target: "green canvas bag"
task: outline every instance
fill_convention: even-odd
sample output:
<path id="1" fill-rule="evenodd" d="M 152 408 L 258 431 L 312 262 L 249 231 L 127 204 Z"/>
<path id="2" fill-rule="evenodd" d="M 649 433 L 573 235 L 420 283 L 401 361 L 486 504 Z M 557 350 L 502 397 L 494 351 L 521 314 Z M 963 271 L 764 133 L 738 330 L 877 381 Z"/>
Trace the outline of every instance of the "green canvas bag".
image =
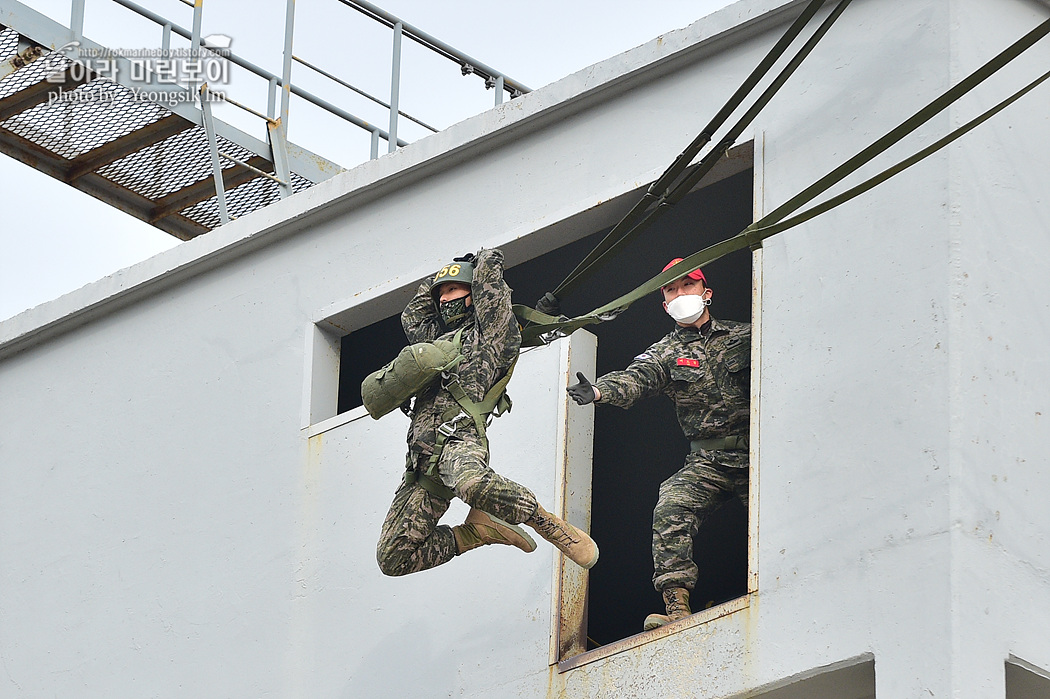
<path id="1" fill-rule="evenodd" d="M 432 343 L 425 342 L 413 344 L 402 349 L 394 360 L 367 376 L 362 383 L 361 390 L 362 401 L 371 417 L 376 420 L 398 408 L 417 393 L 425 388 L 443 372 L 451 370 L 462 360 L 460 337 L 458 332 L 453 341 L 437 340 Z"/>

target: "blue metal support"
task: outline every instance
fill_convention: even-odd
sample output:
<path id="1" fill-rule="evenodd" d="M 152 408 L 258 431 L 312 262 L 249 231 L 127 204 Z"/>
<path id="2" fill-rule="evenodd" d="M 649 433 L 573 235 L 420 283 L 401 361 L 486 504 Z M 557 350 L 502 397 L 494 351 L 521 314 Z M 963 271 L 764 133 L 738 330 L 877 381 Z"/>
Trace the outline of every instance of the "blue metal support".
<path id="1" fill-rule="evenodd" d="M 292 194 L 288 152 L 288 127 L 290 100 L 295 0 L 286 0 L 286 9 L 282 75 L 281 111 L 278 121 L 269 120 L 267 126 L 272 154 L 272 160 L 279 183 L 279 196 L 284 198 Z"/>
<path id="2" fill-rule="evenodd" d="M 222 226 L 230 221 L 226 204 L 222 171 L 210 102 L 207 93 L 207 83 L 203 83 L 199 90 L 203 119 L 203 125 L 208 141 L 220 220 Z M 198 4 L 202 1 L 197 0 Z"/>
<path id="3" fill-rule="evenodd" d="M 267 127 L 276 177 L 279 184 L 279 197 L 284 198 L 292 194 L 290 167 L 288 157 L 288 148 L 285 128 L 280 121 L 268 120 Z"/>
<path id="4" fill-rule="evenodd" d="M 393 46 L 390 106 L 388 152 L 394 152 L 397 147 L 397 133 L 400 77 L 401 43 L 404 23 L 396 22 L 393 28 Z"/>
<path id="5" fill-rule="evenodd" d="M 268 82 L 267 113 L 267 118 L 273 121 L 276 117 L 276 102 L 277 80 L 276 76 L 271 76 Z"/>
<path id="6" fill-rule="evenodd" d="M 74 43 L 69 56 L 75 60 L 79 58 L 80 52 L 80 47 L 83 37 L 83 30 L 85 15 L 85 0 L 73 0 L 71 10 L 71 18 L 70 23 L 71 37 L 70 41 Z"/>
<path id="7" fill-rule="evenodd" d="M 195 57 L 199 55 L 199 51 L 201 47 L 201 30 L 202 20 L 203 0 L 194 0 L 194 7 L 191 40 L 191 56 Z"/>
<path id="8" fill-rule="evenodd" d="M 291 85 L 291 71 L 293 51 L 292 46 L 294 18 L 294 0 L 287 0 L 286 5 L 285 29 L 282 80 L 282 94 L 280 120 L 286 137 L 287 135 L 287 124 L 289 113 L 289 108 Z"/>

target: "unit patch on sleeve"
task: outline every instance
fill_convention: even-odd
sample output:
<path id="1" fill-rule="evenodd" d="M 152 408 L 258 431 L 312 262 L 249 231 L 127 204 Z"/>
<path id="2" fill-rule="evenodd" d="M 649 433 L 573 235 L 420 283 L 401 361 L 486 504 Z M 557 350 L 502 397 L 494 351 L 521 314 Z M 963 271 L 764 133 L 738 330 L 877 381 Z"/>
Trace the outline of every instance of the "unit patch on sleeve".
<path id="1" fill-rule="evenodd" d="M 701 365 L 699 359 L 679 357 L 681 358 L 677 358 L 676 362 L 678 366 L 685 366 L 697 368 Z"/>

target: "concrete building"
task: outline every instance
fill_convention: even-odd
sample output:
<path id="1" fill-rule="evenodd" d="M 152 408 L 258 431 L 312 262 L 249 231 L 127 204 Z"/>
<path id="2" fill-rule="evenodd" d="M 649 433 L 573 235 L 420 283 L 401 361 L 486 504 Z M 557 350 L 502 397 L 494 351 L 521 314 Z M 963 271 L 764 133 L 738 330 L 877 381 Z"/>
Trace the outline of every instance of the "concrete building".
<path id="1" fill-rule="evenodd" d="M 530 304 L 568 272 L 708 121 L 803 8 L 801 2 L 743 0 L 709 17 L 353 169 L 0 325 L 0 696 L 542 697 L 1021 698 L 1050 696 L 1050 482 L 1046 345 L 1050 344 L 1047 89 L 1040 88 L 953 145 L 849 203 L 707 268 L 718 316 L 753 321 L 751 505 L 714 524 L 714 541 L 697 544 L 710 608 L 658 631 L 636 633 L 658 601 L 648 581 L 648 516 L 659 480 L 677 468 L 685 448 L 662 403 L 625 412 L 570 407 L 563 391 L 571 376 L 619 367 L 671 326 L 655 301 L 642 301 L 616 320 L 524 354 L 509 388 L 516 407 L 492 426 L 493 465 L 593 532 L 603 556 L 589 578 L 545 545 L 529 557 L 507 547 L 485 547 L 423 574 L 386 579 L 374 562 L 379 526 L 402 472 L 406 420 L 395 414 L 374 422 L 354 401 L 351 377 L 390 358 L 398 314 L 419 281 L 461 252 L 496 246 L 505 250 L 518 302 Z M 726 238 L 829 172 L 1050 16 L 1047 4 L 1034 0 L 855 0 L 739 141 L 725 163 L 567 307 L 579 313 L 635 287 L 670 259 Z M 1045 39 L 847 182 L 856 182 L 941 137 L 1045 70 L 1050 50 Z"/>

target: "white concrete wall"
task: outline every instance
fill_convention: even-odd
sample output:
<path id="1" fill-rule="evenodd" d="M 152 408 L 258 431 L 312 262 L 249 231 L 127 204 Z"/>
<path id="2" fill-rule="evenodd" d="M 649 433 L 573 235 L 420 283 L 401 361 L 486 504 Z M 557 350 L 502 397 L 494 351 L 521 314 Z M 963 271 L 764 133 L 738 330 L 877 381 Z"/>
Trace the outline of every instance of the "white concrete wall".
<path id="1" fill-rule="evenodd" d="M 510 547 L 489 547 L 422 574 L 393 578 L 383 577 L 374 561 L 379 529 L 404 469 L 404 439 L 409 421 L 398 412 L 376 422 L 360 407 L 348 414 L 350 421 L 308 439 L 304 467 L 298 469 L 299 494 L 293 506 L 297 518 L 298 562 L 283 649 L 287 654 L 282 696 L 335 696 L 402 697 L 441 694 L 473 696 L 534 696 L 535 677 L 546 676 L 551 641 L 553 577 L 561 572 L 555 550 L 546 543 L 529 557 Z M 555 507 L 555 493 L 567 426 L 564 387 L 570 374 L 568 339 L 522 355 L 512 383 L 513 410 L 490 427 L 492 464 L 500 473 L 533 489 L 546 508 Z M 584 525 L 589 519 L 589 482 L 571 498 L 570 518 Z M 581 335 L 580 347 L 590 350 L 591 361 L 576 360 L 570 371 L 593 369 L 594 344 Z M 443 521 L 457 525 L 468 511 L 458 500 Z M 589 437 L 589 424 L 577 419 L 571 428 Z M 589 453 L 576 466 L 589 476 Z"/>
<path id="2" fill-rule="evenodd" d="M 953 584 L 953 627 L 960 642 L 952 670 L 954 689 L 975 696 L 1003 696 L 1002 661 L 1012 655 L 1045 670 L 1050 667 L 1050 645 L 1044 620 L 1050 619 L 1050 510 L 1046 505 L 1050 487 L 1050 400 L 1048 396 L 1050 329 L 1050 280 L 1047 275 L 1050 188 L 1045 171 L 1050 158 L 1050 92 L 1043 85 L 973 133 L 950 152 L 951 201 L 950 392 L 950 457 Z M 952 19 L 960 27 L 953 41 L 953 79 L 975 68 L 992 47 L 1005 46 L 1047 18 L 1047 8 L 1037 3 L 1010 3 L 994 8 L 972 0 L 953 2 Z M 956 123 L 964 122 L 1044 72 L 1050 60 L 1050 42 L 1044 39 L 1016 66 L 1009 66 L 988 90 L 961 104 L 952 114 Z"/>
<path id="3" fill-rule="evenodd" d="M 338 316 L 360 324 L 457 252 L 502 245 L 513 262 L 615 221 L 632 192 L 658 175 L 736 87 L 784 28 L 747 22 L 783 5 L 777 0 L 745 0 L 712 17 L 472 119 L 0 325 L 0 696 L 622 696 L 741 695 L 874 658 L 878 697 L 1001 696 L 1007 657 L 1050 668 L 1047 487 L 1046 384 L 1050 312 L 1043 263 L 1048 250 L 1045 87 L 958 144 L 830 214 L 769 240 L 760 256 L 758 465 L 758 590 L 740 610 L 562 673 L 548 667 L 556 561 L 546 547 L 529 557 L 487 548 L 434 571 L 393 581 L 379 576 L 373 546 L 401 467 L 404 420 L 335 419 L 324 431 L 303 429 L 314 323 Z M 857 0 L 744 137 L 756 139 L 756 210 L 768 211 L 868 144 L 1050 14 L 1032 0 Z M 494 431 L 494 463 L 550 500 L 556 498 L 568 349 L 565 344 L 526 355 L 512 385 L 516 408 Z M 1008 90 L 999 84 L 935 119 L 864 172 L 873 173 L 943 134 Z M 1034 76 L 1049 50 L 1041 45 L 1006 76 Z M 558 224 L 586 214 L 598 223 L 584 230 Z"/>

